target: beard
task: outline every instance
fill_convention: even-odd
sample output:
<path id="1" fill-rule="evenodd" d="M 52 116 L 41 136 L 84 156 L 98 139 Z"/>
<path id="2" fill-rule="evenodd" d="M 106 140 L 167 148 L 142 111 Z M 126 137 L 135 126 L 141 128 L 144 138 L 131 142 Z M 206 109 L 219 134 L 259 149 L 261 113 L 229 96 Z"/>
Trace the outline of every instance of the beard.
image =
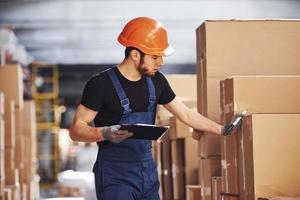
<path id="1" fill-rule="evenodd" d="M 151 77 L 155 75 L 155 72 L 150 72 L 148 68 L 144 65 L 144 56 L 140 61 L 140 62 L 137 69 L 141 74 L 147 76 Z"/>

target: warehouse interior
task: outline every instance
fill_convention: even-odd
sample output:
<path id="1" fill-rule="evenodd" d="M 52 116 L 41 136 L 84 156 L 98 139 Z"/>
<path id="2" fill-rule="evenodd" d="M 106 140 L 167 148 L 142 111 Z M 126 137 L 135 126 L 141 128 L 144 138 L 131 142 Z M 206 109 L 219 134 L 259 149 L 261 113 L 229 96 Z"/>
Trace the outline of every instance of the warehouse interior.
<path id="1" fill-rule="evenodd" d="M 300 160 L 298 154 L 300 147 L 299 121 L 300 117 L 300 1 L 296 0 L 160 0 L 123 0 L 0 0 L 0 133 L 0 199 L 10 200 L 65 199 L 91 200 L 97 199 L 92 169 L 97 157 L 98 148 L 97 144 L 72 141 L 69 135 L 69 129 L 76 110 L 81 101 L 82 93 L 87 81 L 96 74 L 120 63 L 124 57 L 124 47 L 118 43 L 117 38 L 125 24 L 135 17 L 146 16 L 159 21 L 167 29 L 169 43 L 175 50 L 174 54 L 164 58 L 164 63 L 160 71 L 164 74 L 175 93 L 187 106 L 214 121 L 223 125 L 230 122 L 233 116 L 246 109 L 247 114 L 238 128 L 229 136 L 201 133 L 183 123 L 159 105 L 156 110 L 155 125 L 170 127 L 162 142 L 152 141 L 152 152 L 156 165 L 160 184 L 159 195 L 161 200 L 242 200 L 265 199 L 300 200 Z"/>

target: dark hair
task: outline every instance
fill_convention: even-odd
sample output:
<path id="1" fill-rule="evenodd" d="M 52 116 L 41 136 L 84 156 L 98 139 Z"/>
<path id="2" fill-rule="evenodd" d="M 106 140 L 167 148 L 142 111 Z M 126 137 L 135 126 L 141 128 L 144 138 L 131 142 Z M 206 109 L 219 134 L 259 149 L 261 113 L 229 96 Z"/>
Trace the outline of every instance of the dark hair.
<path id="1" fill-rule="evenodd" d="M 141 54 L 141 58 L 143 58 L 145 54 L 139 49 L 134 47 L 126 47 L 125 52 L 125 58 L 127 59 L 129 55 L 130 51 L 135 50 L 136 50 Z"/>

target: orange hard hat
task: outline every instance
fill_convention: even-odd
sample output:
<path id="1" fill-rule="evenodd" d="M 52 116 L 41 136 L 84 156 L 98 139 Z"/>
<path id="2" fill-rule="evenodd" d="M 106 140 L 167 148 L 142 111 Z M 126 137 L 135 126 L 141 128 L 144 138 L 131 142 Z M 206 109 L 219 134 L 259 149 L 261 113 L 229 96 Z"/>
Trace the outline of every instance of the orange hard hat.
<path id="1" fill-rule="evenodd" d="M 168 41 L 167 32 L 163 25 L 151 18 L 147 17 L 138 17 L 128 22 L 123 29 L 118 38 L 118 40 L 123 46 L 128 47 L 134 47 L 140 49 L 143 53 L 151 55 L 164 56 L 169 56 L 174 52 L 173 48 L 169 46 Z"/>

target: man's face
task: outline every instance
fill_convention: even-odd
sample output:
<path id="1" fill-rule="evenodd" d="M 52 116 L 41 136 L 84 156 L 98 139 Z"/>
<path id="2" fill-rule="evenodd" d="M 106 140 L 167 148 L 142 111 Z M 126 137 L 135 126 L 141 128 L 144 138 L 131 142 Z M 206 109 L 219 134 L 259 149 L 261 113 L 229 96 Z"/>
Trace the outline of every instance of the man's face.
<path id="1" fill-rule="evenodd" d="M 164 63 L 163 58 L 162 56 L 149 55 L 145 54 L 143 58 L 140 59 L 140 62 L 138 67 L 138 71 L 142 74 L 148 76 L 154 76 L 155 74 L 160 68 L 163 64 Z"/>

